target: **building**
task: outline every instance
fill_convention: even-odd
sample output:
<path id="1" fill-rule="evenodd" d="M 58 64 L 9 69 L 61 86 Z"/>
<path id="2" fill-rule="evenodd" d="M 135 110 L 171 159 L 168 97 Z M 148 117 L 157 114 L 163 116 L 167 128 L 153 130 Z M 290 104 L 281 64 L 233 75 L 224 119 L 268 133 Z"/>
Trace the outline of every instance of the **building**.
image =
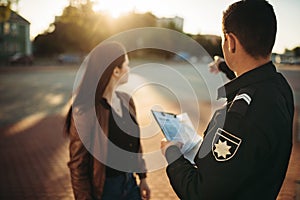
<path id="1" fill-rule="evenodd" d="M 0 12 L 1 16 L 5 16 L 6 14 L 6 17 L 0 19 L 0 61 L 4 62 L 11 56 L 17 53 L 19 53 L 27 55 L 31 55 L 32 53 L 31 43 L 30 38 L 30 23 L 20 15 L 4 6 L 0 6 Z"/>

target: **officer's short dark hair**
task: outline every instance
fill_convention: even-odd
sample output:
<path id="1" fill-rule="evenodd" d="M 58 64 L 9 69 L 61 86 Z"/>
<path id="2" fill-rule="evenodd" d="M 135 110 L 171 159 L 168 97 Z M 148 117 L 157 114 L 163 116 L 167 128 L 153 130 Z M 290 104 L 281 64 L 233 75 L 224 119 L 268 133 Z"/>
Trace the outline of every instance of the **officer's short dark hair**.
<path id="1" fill-rule="evenodd" d="M 274 46 L 277 28 L 277 23 L 275 14 L 272 6 L 267 1 L 263 0 L 243 0 L 230 5 L 228 8 L 223 14 L 223 18 L 222 22 L 224 34 L 228 33 L 232 33 L 236 35 L 236 36 L 247 53 L 256 58 L 261 57 L 267 57 L 272 51 L 273 46 Z"/>

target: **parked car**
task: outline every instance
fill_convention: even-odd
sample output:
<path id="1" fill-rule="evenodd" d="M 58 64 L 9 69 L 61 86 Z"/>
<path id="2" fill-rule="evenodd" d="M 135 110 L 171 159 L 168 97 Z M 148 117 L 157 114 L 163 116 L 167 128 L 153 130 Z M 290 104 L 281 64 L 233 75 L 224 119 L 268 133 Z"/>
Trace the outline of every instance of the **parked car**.
<path id="1" fill-rule="evenodd" d="M 60 55 L 59 55 L 57 59 L 60 64 L 77 64 L 81 62 L 81 57 L 77 55 L 73 54 L 62 54 Z"/>
<path id="2" fill-rule="evenodd" d="M 10 57 L 9 58 L 9 64 L 12 65 L 32 65 L 34 60 L 33 56 L 32 55 L 28 55 L 21 53 L 16 53 Z"/>

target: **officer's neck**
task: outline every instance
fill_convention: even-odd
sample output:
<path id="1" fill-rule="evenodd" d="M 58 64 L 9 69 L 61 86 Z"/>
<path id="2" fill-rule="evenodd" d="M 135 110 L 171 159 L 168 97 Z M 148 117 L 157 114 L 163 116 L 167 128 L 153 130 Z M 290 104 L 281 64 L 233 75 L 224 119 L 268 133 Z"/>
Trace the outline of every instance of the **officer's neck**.
<path id="1" fill-rule="evenodd" d="M 242 56 L 238 59 L 237 60 L 236 64 L 235 71 L 234 71 L 237 77 L 241 76 L 241 75 L 250 71 L 267 63 L 270 61 L 270 56 L 264 57 L 255 58 L 251 56 L 247 55 L 246 56 Z"/>

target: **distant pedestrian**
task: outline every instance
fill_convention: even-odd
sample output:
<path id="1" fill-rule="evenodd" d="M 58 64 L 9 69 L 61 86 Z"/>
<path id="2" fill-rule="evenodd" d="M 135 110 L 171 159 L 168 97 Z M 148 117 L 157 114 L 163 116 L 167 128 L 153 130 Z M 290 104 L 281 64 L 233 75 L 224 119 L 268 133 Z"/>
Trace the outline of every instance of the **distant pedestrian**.
<path id="1" fill-rule="evenodd" d="M 129 61 L 124 46 L 116 42 L 104 42 L 94 48 L 84 62 L 80 70 L 84 70 L 79 76 L 78 84 L 73 97 L 73 103 L 67 115 L 65 126 L 65 130 L 70 139 L 70 144 L 69 148 L 70 156 L 70 160 L 68 166 L 70 170 L 72 186 L 75 199 L 128 200 L 150 199 L 150 190 L 146 181 L 145 163 L 141 156 L 142 150 L 140 140 L 140 131 L 136 119 L 136 115 L 134 103 L 131 97 L 127 93 L 115 91 L 118 86 L 127 82 L 128 78 L 129 69 L 128 65 Z M 139 170 L 137 174 L 140 180 L 138 187 L 134 174 L 135 170 Z M 118 152 L 129 152 L 130 157 L 118 155 Z M 93 82 L 97 83 L 94 89 Z"/>
<path id="2" fill-rule="evenodd" d="M 167 174 L 174 190 L 180 199 L 193 200 L 224 200 L 231 199 L 247 200 L 260 199 L 265 200 L 276 199 L 286 174 L 292 147 L 292 129 L 294 110 L 293 94 L 289 85 L 284 77 L 277 71 L 270 58 L 277 30 L 276 17 L 272 6 L 266 0 L 243 0 L 232 4 L 223 14 L 223 30 L 222 47 L 225 61 L 231 71 L 237 76 L 218 90 L 218 98 L 227 98 L 227 104 L 215 112 L 204 134 L 204 139 L 194 160 L 196 165 L 192 164 L 181 155 L 180 149 L 181 143 L 161 141 L 161 145 L 163 153 L 168 161 Z"/>

